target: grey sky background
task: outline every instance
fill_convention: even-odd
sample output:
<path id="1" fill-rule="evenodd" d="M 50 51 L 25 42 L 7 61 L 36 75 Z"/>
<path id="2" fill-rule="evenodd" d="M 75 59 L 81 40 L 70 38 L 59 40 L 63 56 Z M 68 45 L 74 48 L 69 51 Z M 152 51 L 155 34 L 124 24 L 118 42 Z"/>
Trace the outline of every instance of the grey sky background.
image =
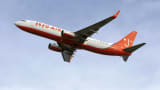
<path id="1" fill-rule="evenodd" d="M 160 27 L 160 0 L 1 0 L 0 7 L 0 28 L 1 32 L 0 37 L 1 44 L 0 45 L 0 90 L 69 90 L 107 90 L 105 89 L 114 90 L 160 90 L 160 55 L 159 53 L 160 49 L 159 45 L 160 33 L 159 27 Z M 55 42 L 50 40 L 24 32 L 17 28 L 13 22 L 24 19 L 34 20 L 42 22 L 62 28 L 72 31 L 76 31 L 87 26 L 95 23 L 114 14 L 117 10 L 122 10 L 118 17 L 113 21 L 104 27 L 95 35 L 93 37 L 100 40 L 113 43 L 119 41 L 123 37 L 133 30 L 136 30 L 138 33 L 134 45 L 142 42 L 146 42 L 148 44 L 131 55 L 127 63 L 123 62 L 122 58 L 118 57 L 109 56 L 101 55 L 82 50 L 78 50 L 75 55 L 72 62 L 69 64 L 64 62 L 60 53 L 55 52 L 48 50 L 48 44 Z"/>

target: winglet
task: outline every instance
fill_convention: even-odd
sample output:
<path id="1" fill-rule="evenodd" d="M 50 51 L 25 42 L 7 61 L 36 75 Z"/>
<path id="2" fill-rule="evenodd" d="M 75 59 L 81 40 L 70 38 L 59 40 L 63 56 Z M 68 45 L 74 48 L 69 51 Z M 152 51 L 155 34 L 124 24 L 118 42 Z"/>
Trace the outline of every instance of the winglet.
<path id="1" fill-rule="evenodd" d="M 119 9 L 112 17 L 115 18 L 119 15 L 120 11 Z"/>

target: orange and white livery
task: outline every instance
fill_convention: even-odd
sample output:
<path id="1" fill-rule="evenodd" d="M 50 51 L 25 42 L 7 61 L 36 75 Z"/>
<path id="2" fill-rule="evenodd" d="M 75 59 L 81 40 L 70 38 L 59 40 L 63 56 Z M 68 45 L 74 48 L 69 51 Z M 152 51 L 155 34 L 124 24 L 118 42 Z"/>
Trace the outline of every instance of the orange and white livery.
<path id="1" fill-rule="evenodd" d="M 69 62 L 70 62 L 74 53 L 77 49 L 83 49 L 97 53 L 106 55 L 121 56 L 122 56 L 124 61 L 127 61 L 128 57 L 137 49 L 144 45 L 146 43 L 142 43 L 137 45 L 132 46 L 134 41 L 137 34 L 137 32 L 135 31 L 133 31 L 123 38 L 118 42 L 114 43 L 106 43 L 96 39 L 90 38 L 90 36 L 97 32 L 100 28 L 111 21 L 117 17 L 120 12 L 119 10 L 117 13 L 112 16 L 105 19 L 101 21 L 75 32 L 71 32 L 67 30 L 61 29 L 54 26 L 49 25 L 35 21 L 27 20 L 16 21 L 16 26 L 23 30 L 27 32 L 41 36 L 52 40 L 55 40 L 57 43 L 52 44 L 51 42 L 48 47 L 49 49 L 54 51 L 61 52 L 63 57 L 64 61 Z"/>

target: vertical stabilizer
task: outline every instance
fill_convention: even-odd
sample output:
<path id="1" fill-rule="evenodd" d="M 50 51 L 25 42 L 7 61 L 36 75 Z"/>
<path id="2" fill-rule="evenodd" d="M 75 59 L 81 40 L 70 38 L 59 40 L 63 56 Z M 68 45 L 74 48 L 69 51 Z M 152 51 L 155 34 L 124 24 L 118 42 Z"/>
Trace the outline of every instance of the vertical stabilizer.
<path id="1" fill-rule="evenodd" d="M 136 37 L 137 33 L 136 31 L 133 31 L 119 41 L 117 43 L 113 44 L 112 48 L 113 47 L 117 49 L 122 50 L 126 52 L 131 53 L 133 52 L 144 45 L 146 44 L 144 43 L 143 43 L 136 45 L 132 46 Z M 128 60 L 129 56 L 122 56 L 123 60 L 126 62 Z"/>
<path id="2" fill-rule="evenodd" d="M 122 49 L 129 47 L 131 47 L 132 46 L 134 41 L 137 34 L 137 32 L 135 31 L 133 31 L 119 41 L 113 45 L 115 48 Z"/>

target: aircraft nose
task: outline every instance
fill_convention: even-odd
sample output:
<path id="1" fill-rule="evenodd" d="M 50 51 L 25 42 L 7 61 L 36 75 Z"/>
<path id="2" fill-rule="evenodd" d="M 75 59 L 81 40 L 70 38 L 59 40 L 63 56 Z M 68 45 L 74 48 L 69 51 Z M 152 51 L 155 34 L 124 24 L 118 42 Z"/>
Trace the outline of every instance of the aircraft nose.
<path id="1" fill-rule="evenodd" d="M 16 27 L 17 26 L 21 26 L 19 25 L 25 24 L 23 23 L 27 21 L 26 20 L 23 20 L 15 22 Z"/>
<path id="2" fill-rule="evenodd" d="M 21 21 L 16 21 L 15 24 L 17 26 L 19 26 L 21 23 Z"/>

